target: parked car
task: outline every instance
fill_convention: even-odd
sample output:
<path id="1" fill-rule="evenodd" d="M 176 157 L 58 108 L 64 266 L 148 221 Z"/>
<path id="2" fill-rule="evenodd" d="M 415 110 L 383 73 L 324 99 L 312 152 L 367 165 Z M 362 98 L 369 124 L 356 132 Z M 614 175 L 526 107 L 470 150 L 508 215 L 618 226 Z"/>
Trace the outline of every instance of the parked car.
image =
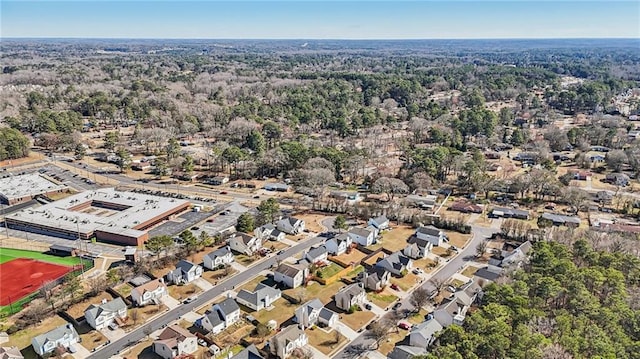
<path id="1" fill-rule="evenodd" d="M 402 305 L 402 303 L 401 302 L 397 302 L 397 303 L 393 305 L 392 309 L 395 310 L 399 309 Z"/>
<path id="2" fill-rule="evenodd" d="M 394 283 L 395 284 L 391 284 L 391 288 L 395 290 L 400 290 L 398 286 Z"/>
<path id="3" fill-rule="evenodd" d="M 370 310 L 372 309 L 372 307 L 370 303 L 365 303 L 364 305 L 365 309 Z"/>
<path id="4" fill-rule="evenodd" d="M 254 199 L 258 199 L 261 197 L 258 195 L 253 196 Z"/>
<path id="5" fill-rule="evenodd" d="M 220 191 L 220 194 L 225 195 L 229 193 L 226 191 Z"/>
<path id="6" fill-rule="evenodd" d="M 414 268 L 416 269 L 413 269 L 412 273 L 418 275 L 423 273 L 423 270 L 419 268 Z"/>
<path id="7" fill-rule="evenodd" d="M 108 327 L 109 329 L 114 330 L 118 329 L 118 324 L 117 324 L 114 322 L 113 322 L 109 324 Z"/>
<path id="8" fill-rule="evenodd" d="M 398 327 L 405 330 L 410 330 L 411 328 L 411 324 L 404 322 L 400 322 L 399 324 L 398 322 Z"/>
<path id="9" fill-rule="evenodd" d="M 450 246 L 450 249 L 453 251 L 458 252 L 458 248 L 455 246 Z"/>
<path id="10" fill-rule="evenodd" d="M 197 296 L 193 295 L 195 296 L 191 296 L 186 299 L 183 303 L 186 304 L 193 302 L 196 298 L 197 300 Z"/>
<path id="11" fill-rule="evenodd" d="M 195 231 L 199 230 L 199 227 L 195 226 L 190 229 L 194 231 Z"/>
<path id="12" fill-rule="evenodd" d="M 203 339 L 198 339 L 197 342 L 199 345 L 206 347 L 208 346 L 206 341 Z"/>

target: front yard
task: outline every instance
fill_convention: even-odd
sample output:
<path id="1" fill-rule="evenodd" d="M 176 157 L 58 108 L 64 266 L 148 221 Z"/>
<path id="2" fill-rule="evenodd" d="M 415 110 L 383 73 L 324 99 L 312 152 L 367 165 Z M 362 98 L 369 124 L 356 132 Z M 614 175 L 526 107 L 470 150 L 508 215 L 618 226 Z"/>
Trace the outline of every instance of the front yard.
<path id="1" fill-rule="evenodd" d="M 392 284 L 396 284 L 401 290 L 406 291 L 408 290 L 417 284 L 417 283 L 422 279 L 417 276 L 411 273 L 408 273 L 408 274 L 401 278 L 397 278 L 393 277 L 391 278 L 391 282 Z"/>
<path id="2" fill-rule="evenodd" d="M 379 293 L 369 292 L 366 297 L 374 304 L 379 307 L 383 309 L 387 308 L 390 304 L 396 301 L 398 297 L 390 292 L 389 293 L 390 289 L 385 289 Z"/>
<path id="3" fill-rule="evenodd" d="M 267 322 L 271 320 L 275 320 L 278 326 L 280 326 L 294 315 L 295 310 L 298 306 L 297 304 L 293 304 L 283 298 L 281 298 L 274 302 L 271 310 L 264 309 L 257 312 L 251 310 L 251 309 L 241 306 L 241 309 L 245 312 L 251 315 L 259 321 L 260 323 L 267 324 Z"/>
<path id="4" fill-rule="evenodd" d="M 265 276 L 258 276 L 256 277 L 250 281 L 245 283 L 245 284 L 238 288 L 237 289 L 239 292 L 242 288 L 243 289 L 251 291 L 260 283 L 265 283 L 270 279 Z"/>
<path id="5" fill-rule="evenodd" d="M 395 329 L 391 329 L 391 331 L 386 341 L 384 341 L 379 345 L 378 351 L 386 357 L 388 353 L 392 351 L 396 344 L 397 343 L 403 341 L 408 334 L 407 330 L 400 329 L 396 327 Z"/>
<path id="6" fill-rule="evenodd" d="M 322 329 L 316 328 L 310 328 L 305 330 L 309 339 L 309 344 L 311 345 L 326 355 L 330 355 L 333 351 L 340 347 L 342 344 L 346 342 L 347 338 L 342 335 L 334 329 L 330 332 L 326 332 Z"/>
<path id="7" fill-rule="evenodd" d="M 226 277 L 233 275 L 238 271 L 231 267 L 229 267 L 225 269 L 220 269 L 212 271 L 206 270 L 203 273 L 202 278 L 203 278 L 209 282 L 214 285 L 219 281 L 225 278 Z"/>
<path id="8" fill-rule="evenodd" d="M 389 230 L 383 232 L 381 238 L 377 241 L 379 242 L 368 248 L 374 250 L 383 247 L 393 252 L 403 249 L 407 244 L 407 240 L 415 233 L 415 229 L 413 227 L 404 225 L 399 225 L 401 226 L 396 226 Z"/>
<path id="9" fill-rule="evenodd" d="M 240 254 L 235 256 L 235 258 L 236 262 L 246 267 L 250 266 L 253 262 L 257 260 L 259 257 L 258 255 L 253 256 L 249 256 L 245 254 Z"/>
<path id="10" fill-rule="evenodd" d="M 94 330 L 87 324 L 85 324 L 86 328 L 84 328 L 87 332 L 83 334 L 79 334 L 81 339 L 81 343 L 83 347 L 90 351 L 95 348 L 107 341 L 107 338 L 103 334 L 96 330 Z M 82 330 L 78 331 L 82 333 Z"/>
<path id="11" fill-rule="evenodd" d="M 425 259 L 415 260 L 413 263 L 413 267 L 422 269 L 424 272 L 428 273 L 434 270 L 436 266 L 436 262 L 433 260 L 429 258 L 423 258 Z"/>
<path id="12" fill-rule="evenodd" d="M 168 287 L 169 295 L 178 300 L 181 301 L 197 293 L 201 292 L 201 289 L 193 283 L 182 285 L 172 285 Z"/>
<path id="13" fill-rule="evenodd" d="M 355 312 L 351 314 L 345 313 L 340 314 L 341 319 L 339 320 L 354 330 L 357 331 L 361 328 L 367 325 L 368 322 L 375 317 L 375 314 L 370 311 L 366 310 L 355 311 Z"/>
<path id="14" fill-rule="evenodd" d="M 307 287 L 301 287 L 294 289 L 287 289 L 282 292 L 296 299 L 299 289 L 303 293 L 305 298 L 303 302 L 316 298 L 320 300 L 324 305 L 331 301 L 333 296 L 341 287 L 345 286 L 344 282 L 338 281 L 328 285 L 323 285 L 314 281 L 310 281 Z"/>
<path id="15" fill-rule="evenodd" d="M 128 310 L 128 319 L 125 325 L 121 327 L 126 331 L 132 330 L 139 325 L 143 324 L 150 320 L 154 316 L 166 310 L 167 308 L 163 303 L 158 305 L 149 305 L 139 308 L 133 308 Z"/>
<path id="16" fill-rule="evenodd" d="M 447 232 L 447 236 L 449 239 L 449 244 L 457 247 L 461 249 L 465 247 L 467 242 L 471 237 L 471 235 L 458 233 L 458 232 L 449 231 Z"/>
<path id="17" fill-rule="evenodd" d="M 479 269 L 478 267 L 472 266 L 468 266 L 460 273 L 463 275 L 469 278 L 473 278 L 472 277 Z"/>
<path id="18" fill-rule="evenodd" d="M 28 327 L 9 336 L 9 341 L 2 346 L 15 346 L 21 349 L 31 346 L 31 339 L 39 335 L 55 329 L 57 327 L 67 323 L 64 319 L 57 315 L 53 315 L 45 319 L 41 322 L 39 324 Z"/>

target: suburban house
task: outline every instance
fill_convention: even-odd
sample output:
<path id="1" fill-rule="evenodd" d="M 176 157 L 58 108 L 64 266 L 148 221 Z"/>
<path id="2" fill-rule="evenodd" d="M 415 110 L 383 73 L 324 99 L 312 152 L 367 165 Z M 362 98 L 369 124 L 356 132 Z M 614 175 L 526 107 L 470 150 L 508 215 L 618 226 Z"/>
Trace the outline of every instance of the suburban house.
<path id="1" fill-rule="evenodd" d="M 640 139 L 640 130 L 630 130 L 627 135 L 629 140 L 632 141 Z"/>
<path id="2" fill-rule="evenodd" d="M 262 240 L 256 237 L 243 233 L 236 233 L 233 237 L 228 240 L 229 245 L 231 250 L 241 254 L 252 255 L 258 251 L 262 248 Z"/>
<path id="3" fill-rule="evenodd" d="M 464 213 L 482 213 L 483 211 L 483 207 L 479 205 L 469 202 L 461 200 L 455 202 L 448 207 L 448 210 L 456 211 Z"/>
<path id="4" fill-rule="evenodd" d="M 254 231 L 254 235 L 263 241 L 268 240 L 280 241 L 285 239 L 285 233 L 279 230 L 272 224 L 268 223 L 255 229 Z"/>
<path id="5" fill-rule="evenodd" d="M 304 328 L 309 328 L 318 324 L 333 328 L 339 318 L 338 314 L 325 307 L 319 299 L 314 299 L 303 304 L 295 310 L 295 322 L 299 324 Z"/>
<path id="6" fill-rule="evenodd" d="M 418 228 L 415 233 L 415 236 L 420 239 L 426 240 L 433 244 L 433 246 L 439 246 L 443 244 L 443 242 L 447 240 L 445 233 L 441 230 L 433 226 L 422 226 Z"/>
<path id="7" fill-rule="evenodd" d="M 396 345 L 393 349 L 387 356 L 388 359 L 409 359 L 420 358 L 428 354 L 427 350 L 425 348 L 421 347 L 402 345 Z"/>
<path id="8" fill-rule="evenodd" d="M 532 242 L 526 241 L 519 246 L 510 253 L 503 253 L 504 260 L 503 258 L 501 265 L 505 267 L 508 266 L 518 266 L 527 259 L 530 252 L 532 248 Z"/>
<path id="9" fill-rule="evenodd" d="M 252 344 L 247 347 L 229 359 L 264 359 L 254 344 Z"/>
<path id="10" fill-rule="evenodd" d="M 198 265 L 186 260 L 180 260 L 176 265 L 176 269 L 175 269 L 167 274 L 167 279 L 172 283 L 176 284 L 187 283 L 191 282 L 196 279 L 201 277 L 203 272 L 203 268 L 199 265 Z"/>
<path id="11" fill-rule="evenodd" d="M 436 334 L 444 328 L 436 319 L 430 318 L 429 319 L 413 327 L 409 335 L 409 345 L 414 346 L 425 348 L 429 347 L 436 339 Z"/>
<path id="12" fill-rule="evenodd" d="M 365 288 L 374 291 L 380 291 L 386 287 L 390 282 L 391 277 L 391 273 L 383 268 L 379 267 L 372 267 L 369 271 L 365 271 L 358 274 L 357 280 L 364 285 Z"/>
<path id="13" fill-rule="evenodd" d="M 229 178 L 225 176 L 216 176 L 218 177 L 213 177 L 207 180 L 206 183 L 208 184 L 217 185 L 221 185 L 229 182 Z"/>
<path id="14" fill-rule="evenodd" d="M 302 264 L 296 264 L 296 265 L 285 263 L 283 263 L 278 266 L 274 272 L 274 281 L 285 285 L 290 288 L 296 288 L 300 286 L 304 283 L 304 279 L 308 276 L 308 269 L 306 265 Z"/>
<path id="15" fill-rule="evenodd" d="M 230 247 L 226 246 L 209 253 L 203 257 L 203 266 L 208 269 L 213 270 L 230 263 L 234 262 L 234 257 Z"/>
<path id="16" fill-rule="evenodd" d="M 479 269 L 473 274 L 474 280 L 483 280 L 491 282 L 494 282 L 503 275 L 503 268 L 492 265 L 490 265 Z"/>
<path id="17" fill-rule="evenodd" d="M 310 263 L 325 262 L 327 261 L 328 253 L 327 248 L 323 245 L 314 248 L 313 247 L 308 250 L 305 255 L 304 259 L 305 259 Z"/>
<path id="18" fill-rule="evenodd" d="M 276 228 L 281 231 L 288 234 L 293 235 L 299 234 L 303 232 L 305 228 L 305 221 L 301 220 L 294 217 L 286 217 L 279 220 L 276 224 Z"/>
<path id="19" fill-rule="evenodd" d="M 290 186 L 286 184 L 282 183 L 269 183 L 264 185 L 264 189 L 268 191 L 272 191 L 285 192 L 289 191 Z"/>
<path id="20" fill-rule="evenodd" d="M 329 195 L 333 198 L 346 200 L 355 201 L 359 200 L 360 196 L 358 192 L 356 191 L 331 191 Z"/>
<path id="21" fill-rule="evenodd" d="M 409 244 L 403 249 L 403 254 L 408 257 L 412 259 L 421 259 L 426 258 L 428 254 L 433 248 L 433 244 L 427 240 L 413 236 L 408 240 Z"/>
<path id="22" fill-rule="evenodd" d="M 424 209 L 429 210 L 434 208 L 437 201 L 437 195 L 428 195 L 424 196 L 416 195 L 409 195 L 404 199 L 414 206 L 420 208 Z"/>
<path id="23" fill-rule="evenodd" d="M 550 221 L 553 225 L 557 226 L 564 225 L 568 227 L 577 227 L 581 224 L 581 219 L 576 216 L 568 216 L 557 214 L 547 213 L 543 213 L 541 217 L 544 220 Z"/>
<path id="24" fill-rule="evenodd" d="M 308 338 L 305 332 L 297 325 L 292 325 L 283 329 L 269 340 L 269 349 L 272 354 L 281 359 L 284 359 L 291 355 L 295 349 L 303 347 L 308 344 Z"/>
<path id="25" fill-rule="evenodd" d="M 403 276 L 403 273 L 412 269 L 413 267 L 413 263 L 411 259 L 403 254 L 399 250 L 383 258 L 374 265 L 379 268 L 382 268 L 389 272 L 393 275 L 398 277 Z"/>
<path id="26" fill-rule="evenodd" d="M 529 219 L 529 211 L 503 207 L 494 207 L 490 215 L 493 218 L 513 218 L 527 220 Z"/>
<path id="27" fill-rule="evenodd" d="M 628 186 L 630 182 L 630 177 L 627 175 L 623 173 L 610 173 L 612 174 L 607 174 L 605 178 L 605 181 L 611 184 L 618 186 Z"/>
<path id="28" fill-rule="evenodd" d="M 213 334 L 221 333 L 225 329 L 237 322 L 240 318 L 240 308 L 233 298 L 228 298 L 220 303 L 214 304 L 211 310 L 206 313 L 203 317 L 196 322 L 202 328 Z"/>
<path id="29" fill-rule="evenodd" d="M 462 325 L 466 316 L 466 314 L 471 305 L 475 302 L 481 292 L 481 289 L 479 285 L 473 281 L 465 285 L 457 291 L 449 298 L 444 301 L 441 305 L 437 307 L 433 314 L 434 318 L 444 327 L 447 327 L 453 324 Z"/>
<path id="30" fill-rule="evenodd" d="M 332 238 L 326 240 L 324 245 L 330 255 L 340 255 L 346 252 L 348 248 L 352 245 L 352 241 L 351 237 L 346 233 L 342 233 L 337 235 Z"/>
<path id="31" fill-rule="evenodd" d="M 244 289 L 239 291 L 236 297 L 237 302 L 253 310 L 258 311 L 271 306 L 275 301 L 281 298 L 281 292 L 279 289 L 273 288 L 262 283 L 259 283 L 252 292 Z"/>
<path id="32" fill-rule="evenodd" d="M 131 295 L 132 299 L 136 306 L 143 306 L 149 304 L 155 304 L 159 303 L 161 298 L 167 295 L 168 291 L 166 286 L 161 278 L 160 279 L 156 279 L 136 287 L 131 290 Z"/>
<path id="33" fill-rule="evenodd" d="M 165 359 L 170 359 L 179 358 L 196 352 L 198 348 L 197 337 L 177 324 L 175 324 L 168 327 L 161 332 L 157 340 L 154 341 L 152 347 L 154 353 Z"/>
<path id="34" fill-rule="evenodd" d="M 351 238 L 352 241 L 362 246 L 369 246 L 374 244 L 376 236 L 376 232 L 375 228 L 371 227 L 363 228 L 359 227 L 355 227 L 350 229 L 347 233 Z"/>
<path id="35" fill-rule="evenodd" d="M 592 179 L 592 173 L 588 171 L 587 171 L 575 170 L 577 171 L 573 171 L 569 172 L 572 173 L 574 177 L 575 180 L 586 181 L 588 181 Z"/>
<path id="36" fill-rule="evenodd" d="M 369 219 L 368 224 L 369 226 L 373 226 L 375 228 L 379 231 L 381 231 L 389 228 L 389 221 L 385 215 L 383 215 L 378 217 Z"/>
<path id="37" fill-rule="evenodd" d="M 355 283 L 345 287 L 337 292 L 334 297 L 337 307 L 345 311 L 349 311 L 350 308 L 355 305 L 359 305 L 363 304 L 366 298 L 366 292 L 363 285 L 360 283 Z"/>
<path id="38" fill-rule="evenodd" d="M 23 359 L 24 357 L 18 348 L 14 346 L 10 347 L 0 347 L 0 359 Z"/>
<path id="39" fill-rule="evenodd" d="M 127 307 L 122 298 L 119 297 L 110 301 L 105 300 L 99 305 L 92 305 L 86 310 L 84 315 L 87 322 L 93 329 L 100 330 L 106 328 L 114 322 L 116 322 L 127 317 Z"/>
<path id="40" fill-rule="evenodd" d="M 42 356 L 46 354 L 51 353 L 58 347 L 64 348 L 66 350 L 80 341 L 80 337 L 72 324 L 64 324 L 48 332 L 35 337 L 31 341 L 33 349 L 38 355 Z"/>

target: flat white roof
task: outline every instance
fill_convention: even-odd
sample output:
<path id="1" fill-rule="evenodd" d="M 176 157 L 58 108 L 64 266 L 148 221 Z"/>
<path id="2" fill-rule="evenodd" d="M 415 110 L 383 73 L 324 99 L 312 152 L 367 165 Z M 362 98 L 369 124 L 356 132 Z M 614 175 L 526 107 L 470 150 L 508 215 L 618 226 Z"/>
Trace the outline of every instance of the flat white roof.
<path id="1" fill-rule="evenodd" d="M 49 227 L 55 227 L 74 232 L 88 233 L 96 230 L 135 237 L 142 235 L 145 231 L 133 229 L 137 225 L 185 204 L 189 201 L 131 192 L 117 191 L 113 188 L 104 188 L 91 191 L 85 191 L 58 201 L 53 202 L 34 209 L 27 209 L 8 215 L 7 218 L 13 219 L 24 222 L 35 223 Z M 89 201 L 100 201 L 130 207 L 120 211 L 104 209 L 111 215 L 106 216 L 70 210 L 73 207 Z"/>
<path id="2" fill-rule="evenodd" d="M 67 188 L 66 185 L 58 184 L 43 176 L 37 173 L 33 173 L 29 174 L 17 175 L 0 179 L 0 194 L 9 200 L 17 198 L 22 198 L 28 196 L 34 196 L 47 192 L 61 190 Z"/>

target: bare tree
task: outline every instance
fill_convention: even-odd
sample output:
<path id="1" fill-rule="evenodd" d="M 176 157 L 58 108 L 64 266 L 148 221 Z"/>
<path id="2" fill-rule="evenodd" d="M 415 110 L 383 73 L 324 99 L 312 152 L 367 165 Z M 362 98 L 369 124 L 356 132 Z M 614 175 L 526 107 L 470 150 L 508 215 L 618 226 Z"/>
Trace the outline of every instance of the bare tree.
<path id="1" fill-rule="evenodd" d="M 488 245 L 488 242 L 485 240 L 481 240 L 476 247 L 476 256 L 477 258 L 481 258 L 485 253 Z"/>
<path id="2" fill-rule="evenodd" d="M 381 343 L 388 338 L 389 334 L 389 327 L 379 322 L 373 322 L 367 334 L 367 336 L 374 340 L 377 348 L 379 348 L 380 344 Z"/>
<path id="3" fill-rule="evenodd" d="M 570 187 L 565 191 L 563 196 L 565 201 L 573 207 L 575 208 L 578 213 L 584 206 L 590 198 L 589 194 L 583 190 L 575 187 Z"/>
<path id="4" fill-rule="evenodd" d="M 429 302 L 429 292 L 425 289 L 421 287 L 419 287 L 412 292 L 410 297 L 409 300 L 411 305 L 415 308 L 416 312 L 417 312 L 425 305 Z"/>
<path id="5" fill-rule="evenodd" d="M 129 318 L 133 321 L 133 325 L 135 326 L 140 318 L 140 314 L 138 310 L 138 309 L 133 308 L 129 313 Z"/>
<path id="6" fill-rule="evenodd" d="M 36 299 L 31 301 L 27 307 L 22 311 L 21 318 L 22 319 L 29 323 L 37 323 L 41 322 L 44 317 L 49 310 L 49 308 L 47 304 L 44 300 L 40 299 Z"/>
<path id="7" fill-rule="evenodd" d="M 612 150 L 607 153 L 605 158 L 607 166 L 609 169 L 615 172 L 620 172 L 627 161 L 627 155 L 624 151 L 620 150 Z"/>
<path id="8" fill-rule="evenodd" d="M 438 293 L 440 293 L 444 288 L 446 284 L 444 280 L 437 278 L 434 277 L 429 280 L 429 281 L 435 288 Z"/>
<path id="9" fill-rule="evenodd" d="M 375 181 L 372 187 L 372 191 L 378 193 L 385 193 L 387 196 L 387 200 L 392 200 L 396 194 L 404 193 L 408 193 L 409 189 L 407 185 L 401 180 L 396 178 L 386 177 L 382 177 Z"/>

